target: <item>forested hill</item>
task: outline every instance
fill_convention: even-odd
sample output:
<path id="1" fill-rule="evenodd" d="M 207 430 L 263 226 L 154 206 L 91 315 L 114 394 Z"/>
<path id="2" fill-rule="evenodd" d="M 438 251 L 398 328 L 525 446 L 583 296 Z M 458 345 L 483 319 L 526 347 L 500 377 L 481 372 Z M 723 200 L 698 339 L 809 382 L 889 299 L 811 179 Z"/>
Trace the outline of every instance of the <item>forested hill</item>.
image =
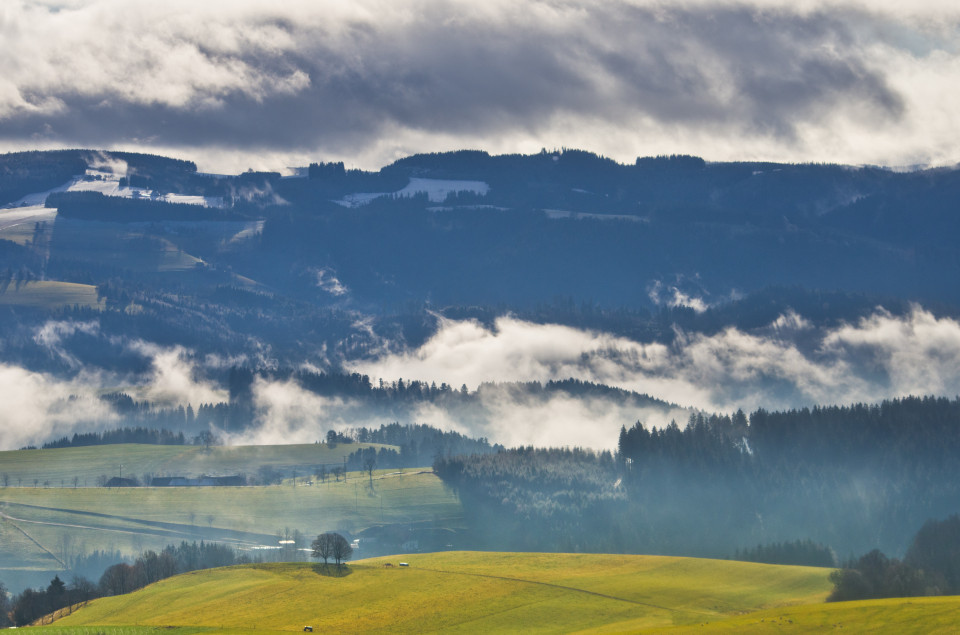
<path id="1" fill-rule="evenodd" d="M 930 518 L 943 518 L 956 513 L 960 496 L 960 399 L 909 398 L 872 405 L 816 408 L 774 413 L 759 410 L 748 416 L 693 415 L 684 427 L 649 428 L 639 424 L 622 430 L 616 455 L 578 450 L 520 448 L 485 456 L 439 458 L 434 467 L 439 475 L 458 492 L 480 542 L 488 547 L 534 550 L 625 551 L 727 557 L 753 545 L 808 540 L 830 547 L 842 558 L 876 548 L 892 554 L 903 554 L 917 528 Z"/>
<path id="2" fill-rule="evenodd" d="M 656 285 L 670 285 L 711 302 L 777 285 L 897 297 L 928 302 L 958 302 L 960 296 L 954 281 L 960 268 L 951 239 L 959 231 L 954 210 L 960 171 L 945 169 L 902 173 L 873 167 L 758 163 L 712 163 L 688 156 L 644 157 L 623 165 L 585 151 L 568 149 L 529 155 L 492 156 L 480 150 L 409 156 L 377 171 L 346 170 L 342 163 L 313 163 L 302 178 L 284 178 L 277 172 L 250 172 L 234 176 L 202 174 L 188 161 L 124 153 L 73 151 L 0 155 L 0 206 L 29 193 L 62 185 L 91 169 L 99 180 L 115 178 L 122 192 L 217 198 L 224 208 L 201 210 L 122 197 L 99 204 L 94 196 L 71 191 L 59 199 L 68 217 L 87 220 L 137 222 L 260 219 L 260 240 L 236 241 L 214 230 L 146 228 L 207 263 L 207 273 L 230 271 L 275 290 L 317 303 L 388 303 L 429 302 L 435 305 L 505 305 L 527 309 L 561 298 L 607 307 L 651 308 L 657 305 Z M 141 261 L 115 256 L 108 271 L 87 261 L 94 244 L 55 233 L 46 273 L 97 284 L 127 269 L 142 270 Z"/>

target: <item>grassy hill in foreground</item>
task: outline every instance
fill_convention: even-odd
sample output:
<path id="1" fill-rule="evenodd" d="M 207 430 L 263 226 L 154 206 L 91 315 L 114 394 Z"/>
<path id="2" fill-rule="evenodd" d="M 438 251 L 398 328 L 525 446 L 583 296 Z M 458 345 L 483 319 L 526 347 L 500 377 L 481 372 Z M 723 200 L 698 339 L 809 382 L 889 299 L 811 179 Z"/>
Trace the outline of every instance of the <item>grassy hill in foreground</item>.
<path id="1" fill-rule="evenodd" d="M 712 622 L 697 631 L 706 633 L 820 633 L 831 631 L 866 633 L 916 634 L 957 633 L 960 617 L 960 596 L 941 596 L 937 597 L 895 598 L 824 604 L 813 604 L 770 609 L 732 618 L 721 622 Z M 675 632 L 683 632 L 683 628 L 676 628 Z"/>
<path id="2" fill-rule="evenodd" d="M 765 608 L 823 601 L 830 588 L 825 569 L 659 556 L 448 552 L 366 560 L 350 565 L 348 575 L 337 577 L 322 575 L 310 564 L 250 565 L 196 572 L 165 580 L 130 595 L 102 599 L 36 633 L 83 633 L 82 626 L 104 632 L 145 633 L 159 627 L 189 627 L 178 632 L 291 632 L 310 624 L 319 632 L 419 631 L 500 632 L 610 632 L 706 623 Z M 403 559 L 410 567 L 384 567 L 386 562 L 396 565 Z"/>

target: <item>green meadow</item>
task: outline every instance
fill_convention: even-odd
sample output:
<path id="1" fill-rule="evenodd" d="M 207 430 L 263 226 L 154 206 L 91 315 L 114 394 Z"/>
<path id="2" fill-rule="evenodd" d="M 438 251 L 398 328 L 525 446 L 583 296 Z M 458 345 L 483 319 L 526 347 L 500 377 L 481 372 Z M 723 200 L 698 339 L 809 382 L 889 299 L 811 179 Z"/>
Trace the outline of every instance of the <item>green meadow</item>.
<path id="1" fill-rule="evenodd" d="M 208 450 L 195 446 L 120 445 L 0 452 L 0 474 L 7 474 L 8 487 L 0 488 L 0 579 L 8 584 L 45 585 L 53 575 L 64 570 L 72 558 L 99 550 L 118 550 L 131 555 L 185 541 L 215 540 L 255 554 L 259 547 L 276 545 L 278 531 L 298 530 L 309 538 L 328 530 L 356 533 L 377 525 L 412 524 L 446 529 L 462 527 L 462 511 L 457 497 L 427 468 L 375 471 L 371 478 L 367 473 L 350 472 L 345 480 L 320 482 L 312 475 L 317 465 L 342 465 L 343 455 L 365 445 L 353 444 L 331 448 L 324 444 L 281 446 L 215 447 Z M 148 473 L 191 476 L 245 472 L 255 474 L 262 465 L 299 473 L 297 479 L 287 478 L 281 485 L 236 487 L 158 487 L 112 488 L 89 487 L 102 475 L 119 475 L 121 464 L 123 476 Z"/>
<path id="2" fill-rule="evenodd" d="M 92 285 L 54 281 L 31 281 L 19 285 L 12 283 L 0 289 L 0 305 L 8 305 L 25 306 L 39 308 L 53 308 L 78 305 L 82 307 L 95 308 L 103 308 L 102 301 L 98 299 L 97 288 Z"/>
<path id="3" fill-rule="evenodd" d="M 345 456 L 361 448 L 382 446 L 374 444 L 349 444 L 332 447 L 325 444 L 278 445 L 268 446 L 214 446 L 209 448 L 189 445 L 163 445 L 120 444 L 40 450 L 17 450 L 0 452 L 0 474 L 7 474 L 9 486 L 73 487 L 73 477 L 78 478 L 77 486 L 93 486 L 99 476 L 140 476 L 144 474 L 177 476 L 228 475 L 243 473 L 253 476 L 263 465 L 285 470 L 299 469 L 304 476 L 312 475 L 315 468 L 325 464 L 328 469 L 341 464 Z"/>
<path id="4" fill-rule="evenodd" d="M 487 552 L 447 552 L 362 560 L 349 565 L 339 577 L 334 566 L 326 572 L 316 565 L 291 563 L 241 566 L 190 573 L 159 582 L 132 594 L 98 600 L 49 626 L 32 630 L 39 633 L 83 633 L 97 629 L 103 633 L 198 632 L 262 633 L 300 631 L 308 624 L 318 632 L 619 632 L 713 623 L 753 611 L 822 602 L 830 588 L 825 569 L 655 556 L 576 554 L 511 554 Z"/>

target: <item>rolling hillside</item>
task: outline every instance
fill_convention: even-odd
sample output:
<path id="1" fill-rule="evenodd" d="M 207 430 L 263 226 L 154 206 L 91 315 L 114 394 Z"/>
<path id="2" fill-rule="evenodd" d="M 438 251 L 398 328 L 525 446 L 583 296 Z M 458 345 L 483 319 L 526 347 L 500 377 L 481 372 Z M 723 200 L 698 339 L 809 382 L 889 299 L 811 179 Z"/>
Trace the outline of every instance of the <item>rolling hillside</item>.
<path id="1" fill-rule="evenodd" d="M 47 309 L 75 305 L 86 308 L 102 309 L 104 305 L 103 299 L 98 298 L 97 288 L 91 285 L 57 281 L 31 281 L 19 285 L 10 284 L 0 289 L 0 306 L 9 305 Z"/>
<path id="2" fill-rule="evenodd" d="M 348 473 L 346 481 L 329 478 L 322 484 L 313 477 L 315 466 L 338 464 L 346 447 L 350 452 L 367 444 L 353 444 L 332 449 L 324 445 L 264 446 L 204 448 L 191 446 L 116 445 L 0 453 L 0 473 L 7 473 L 10 486 L 0 489 L 0 534 L 4 547 L 0 556 L 0 579 L 11 588 L 44 584 L 54 575 L 66 571 L 74 559 L 98 550 L 119 550 L 129 555 L 185 541 L 212 540 L 227 543 L 256 557 L 257 550 L 277 545 L 277 532 L 298 530 L 308 537 L 333 529 L 362 538 L 367 530 L 378 534 L 366 541 L 368 554 L 395 552 L 414 533 L 424 548 L 444 548 L 451 540 L 449 533 L 462 527 L 461 503 L 431 472 L 420 469 L 374 471 L 373 477 L 357 472 Z M 296 487 L 289 475 L 281 485 L 241 487 L 161 487 L 115 488 L 88 487 L 102 474 L 116 475 L 122 463 L 124 476 L 149 472 L 191 476 L 245 472 L 255 474 L 261 465 L 285 472 L 297 471 Z"/>
<path id="3" fill-rule="evenodd" d="M 218 446 L 207 448 L 191 445 L 116 444 L 52 449 L 0 451 L 0 474 L 7 474 L 10 478 L 8 485 L 33 485 L 33 479 L 39 479 L 39 484 L 49 481 L 52 487 L 72 486 L 74 476 L 79 478 L 79 485 L 93 486 L 100 475 L 119 476 L 121 464 L 123 475 L 140 477 L 145 474 L 186 476 L 247 474 L 253 476 L 261 467 L 266 466 L 285 471 L 297 469 L 303 475 L 312 474 L 315 468 L 325 464 L 328 468 L 342 464 L 343 456 L 365 447 L 382 447 L 375 444 L 351 444 L 331 448 L 325 444 L 312 444 L 257 446 Z"/>
<path id="4" fill-rule="evenodd" d="M 221 632 L 291 632 L 310 624 L 318 632 L 518 632 L 607 632 L 710 623 L 757 609 L 821 602 L 830 586 L 824 569 L 667 557 L 645 556 L 449 552 L 363 560 L 349 566 L 342 578 L 325 574 L 308 564 L 251 565 L 197 572 L 168 579 L 130 595 L 101 599 L 37 633 L 82 632 L 78 627 L 121 627 L 125 633 L 151 632 L 146 628 L 200 627 Z M 189 628 L 177 632 L 203 632 Z M 397 566 L 402 559 L 409 567 Z"/>

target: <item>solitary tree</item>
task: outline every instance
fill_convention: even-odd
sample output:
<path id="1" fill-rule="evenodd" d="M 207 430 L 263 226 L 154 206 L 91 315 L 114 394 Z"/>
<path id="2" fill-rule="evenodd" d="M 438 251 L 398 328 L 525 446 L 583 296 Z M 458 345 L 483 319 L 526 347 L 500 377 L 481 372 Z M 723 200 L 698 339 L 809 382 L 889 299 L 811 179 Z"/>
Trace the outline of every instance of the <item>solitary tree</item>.
<path id="1" fill-rule="evenodd" d="M 372 474 L 376 466 L 376 454 L 372 454 L 365 459 L 364 464 L 365 469 L 368 473 L 370 484 L 372 488 Z"/>
<path id="2" fill-rule="evenodd" d="M 352 549 L 349 543 L 342 535 L 336 533 L 328 532 L 323 534 L 318 535 L 317 539 L 313 541 L 312 546 L 313 549 L 312 556 L 316 558 L 323 558 L 325 566 L 329 559 L 333 558 L 339 568 L 343 562 L 349 559 L 352 555 Z"/>
<path id="3" fill-rule="evenodd" d="M 317 558 L 322 558 L 325 566 L 328 562 L 329 558 L 333 556 L 333 537 L 335 534 L 329 533 L 325 533 L 317 536 L 317 537 L 312 543 L 312 557 Z"/>
<path id="4" fill-rule="evenodd" d="M 351 546 L 344 537 L 338 534 L 333 534 L 333 541 L 332 556 L 335 560 L 338 568 L 340 568 L 341 564 L 352 556 L 353 551 Z"/>

